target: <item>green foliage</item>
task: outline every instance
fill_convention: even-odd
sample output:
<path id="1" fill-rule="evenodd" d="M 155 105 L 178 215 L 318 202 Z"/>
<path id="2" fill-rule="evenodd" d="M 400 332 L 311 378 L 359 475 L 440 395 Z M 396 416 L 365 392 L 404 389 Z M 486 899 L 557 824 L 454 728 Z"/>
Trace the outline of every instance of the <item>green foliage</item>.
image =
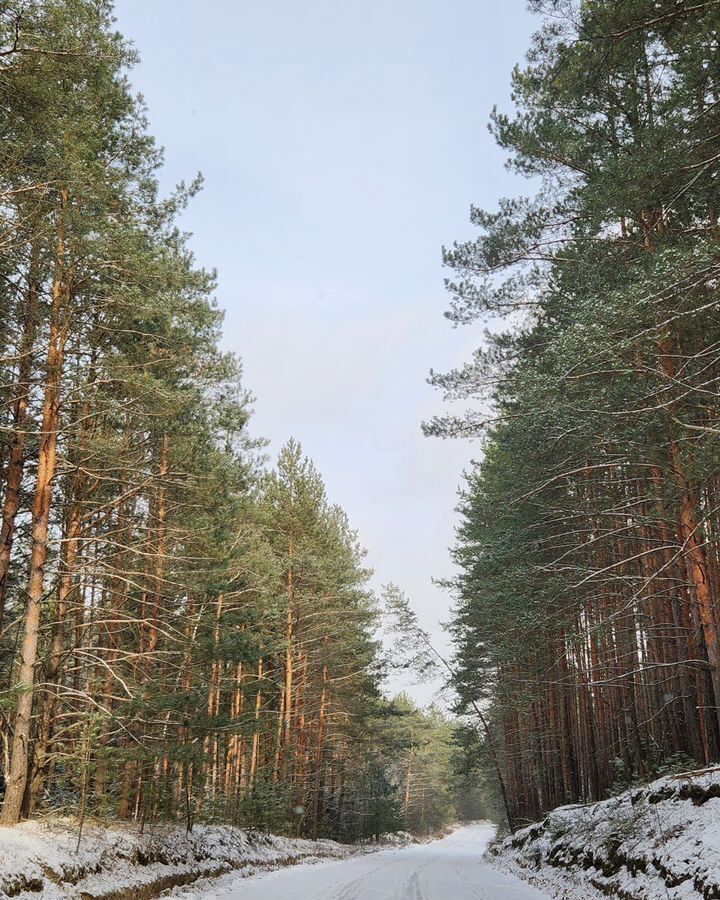
<path id="1" fill-rule="evenodd" d="M 202 185 L 200 177 L 162 198 L 156 177 L 163 157 L 149 133 L 143 101 L 131 92 L 127 74 L 137 55 L 115 27 L 110 0 L 11 0 L 0 5 L 0 311 L 6 324 L 0 339 L 2 551 L 11 562 L 0 576 L 0 735 L 7 749 L 25 722 L 17 714 L 18 698 L 33 696 L 29 736 L 13 756 L 22 777 L 23 814 L 64 809 L 140 820 L 225 821 L 290 832 L 368 840 L 400 826 L 403 814 L 383 717 L 377 611 L 361 546 L 342 509 L 328 500 L 321 476 L 292 439 L 271 468 L 259 454 L 264 442 L 250 434 L 251 397 L 243 386 L 241 362 L 219 348 L 223 318 L 214 297 L 215 275 L 198 266 L 177 218 Z M 28 616 L 28 561 L 40 547 L 43 585 L 39 637 Z M 421 827 L 451 814 L 445 794 L 431 795 Z M 38 473 L 51 457 L 58 470 L 44 487 Z M 21 683 L 19 648 L 34 645 Z M 47 537 L 34 527 L 47 510 Z"/>
<path id="2" fill-rule="evenodd" d="M 625 761 L 617 757 L 610 762 L 614 778 L 608 792 L 611 797 L 622 793 L 632 787 L 643 786 L 649 782 L 667 775 L 673 775 L 681 772 L 694 770 L 697 764 L 695 760 L 685 752 L 679 751 L 668 755 L 650 754 L 646 760 L 646 770 L 643 776 L 639 776 L 630 771 Z"/>
<path id="3" fill-rule="evenodd" d="M 487 700 L 518 815 L 534 818 L 563 801 L 602 796 L 617 780 L 612 759 L 620 760 L 624 782 L 652 776 L 668 760 L 707 760 L 720 750 L 718 722 L 704 704 L 717 709 L 720 695 L 716 635 L 717 549 L 720 537 L 714 486 L 717 480 L 720 347 L 718 283 L 720 264 L 717 200 L 718 158 L 711 149 L 719 132 L 718 6 L 642 0 L 587 3 L 558 0 L 532 4 L 544 17 L 524 65 L 513 72 L 514 114 L 493 113 L 492 130 L 515 172 L 533 178 L 534 197 L 501 201 L 497 211 L 471 210 L 478 236 L 445 250 L 452 322 L 488 322 L 484 343 L 465 366 L 431 378 L 449 399 L 469 401 L 484 412 L 438 418 L 425 426 L 428 433 L 480 437 L 484 456 L 469 472 L 461 496 L 453 589 L 457 598 L 451 628 L 456 650 L 452 678 L 462 713 Z M 697 654 L 708 663 L 708 679 L 696 679 L 693 668 Z M 696 629 L 697 645 L 682 628 Z"/>

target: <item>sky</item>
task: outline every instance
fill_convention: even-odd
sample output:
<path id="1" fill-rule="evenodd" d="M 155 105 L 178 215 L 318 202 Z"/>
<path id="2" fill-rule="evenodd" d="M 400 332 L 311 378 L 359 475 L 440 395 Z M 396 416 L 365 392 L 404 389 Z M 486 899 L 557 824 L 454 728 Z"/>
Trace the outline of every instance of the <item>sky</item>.
<path id="1" fill-rule="evenodd" d="M 267 439 L 273 456 L 292 435 L 321 470 L 331 500 L 343 506 L 367 551 L 375 588 L 392 581 L 407 593 L 420 621 L 443 651 L 448 645 L 441 624 L 449 619 L 452 598 L 432 581 L 450 575 L 458 489 L 464 471 L 481 452 L 477 443 L 423 437 L 420 422 L 446 410 L 440 394 L 425 382 L 430 368 L 443 372 L 463 362 L 482 340 L 482 325 L 454 328 L 442 315 L 447 307 L 441 246 L 473 236 L 468 217 L 470 203 L 493 209 L 499 197 L 522 192 L 524 185 L 508 173 L 486 125 L 493 105 L 510 109 L 510 71 L 524 56 L 535 23 L 522 0 L 116 0 L 118 27 L 135 45 L 142 59 L 130 77 L 148 104 L 151 131 L 165 148 L 164 189 L 203 172 L 204 188 L 181 219 L 199 263 L 218 270 L 218 302 L 225 311 L 224 347 L 243 359 L 246 386 L 256 397 L 251 430 Z M 436 686 L 403 684 L 421 702 L 430 700 Z"/>

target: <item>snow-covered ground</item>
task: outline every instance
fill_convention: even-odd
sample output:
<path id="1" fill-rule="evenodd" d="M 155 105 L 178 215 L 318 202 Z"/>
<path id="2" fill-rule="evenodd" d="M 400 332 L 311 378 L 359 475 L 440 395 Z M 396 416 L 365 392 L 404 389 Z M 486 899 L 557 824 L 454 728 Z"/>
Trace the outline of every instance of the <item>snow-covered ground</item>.
<path id="1" fill-rule="evenodd" d="M 189 837 L 181 827 L 162 827 L 139 834 L 136 829 L 87 827 L 77 847 L 77 832 L 72 822 L 55 821 L 50 823 L 29 822 L 15 828 L 0 828 L 0 898 L 12 897 L 18 900 L 132 900 L 155 897 L 164 889 L 233 871 L 247 875 L 272 867 L 284 866 L 310 859 L 337 859 L 347 857 L 353 850 L 333 842 L 284 838 L 227 827 L 197 826 Z"/>
<path id="2" fill-rule="evenodd" d="M 187 900 L 317 900 L 549 900 L 546 895 L 515 877 L 498 871 L 483 861 L 483 854 L 494 834 L 494 827 L 487 822 L 460 828 L 441 841 L 398 849 L 385 849 L 372 854 L 314 866 L 303 865 L 240 881 L 229 876 L 199 889 L 176 891 L 176 895 Z"/>
<path id="3" fill-rule="evenodd" d="M 505 840 L 495 852 L 494 862 L 502 871 L 520 875 L 552 896 L 569 900 L 604 900 L 608 896 L 631 900 L 710 900 L 720 897 L 720 770 L 662 778 L 643 788 L 635 788 L 594 805 L 564 807 L 554 811 L 541 823 L 526 828 Z"/>

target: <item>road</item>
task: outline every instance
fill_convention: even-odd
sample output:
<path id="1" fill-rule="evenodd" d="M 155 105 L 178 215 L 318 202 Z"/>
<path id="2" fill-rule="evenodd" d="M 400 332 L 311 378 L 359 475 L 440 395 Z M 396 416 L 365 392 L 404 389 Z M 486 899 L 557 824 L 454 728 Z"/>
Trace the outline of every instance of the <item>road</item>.
<path id="1" fill-rule="evenodd" d="M 493 833 L 493 827 L 484 823 L 460 828 L 444 840 L 397 850 L 385 850 L 347 860 L 287 868 L 257 877 L 240 880 L 226 892 L 218 893 L 225 900 L 379 900 L 549 900 L 546 895 L 517 879 L 499 872 L 483 863 L 481 857 Z M 210 900 L 212 893 L 200 894 L 200 900 Z"/>

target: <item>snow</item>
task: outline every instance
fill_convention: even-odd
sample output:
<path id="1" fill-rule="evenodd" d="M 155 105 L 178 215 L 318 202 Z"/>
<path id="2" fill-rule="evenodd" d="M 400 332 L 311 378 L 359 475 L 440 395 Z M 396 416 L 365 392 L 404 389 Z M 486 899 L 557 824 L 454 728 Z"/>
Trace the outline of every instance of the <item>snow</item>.
<path id="1" fill-rule="evenodd" d="M 166 826 L 141 834 L 134 828 L 87 828 L 77 850 L 77 831 L 72 822 L 63 820 L 44 823 L 31 822 L 12 828 L 0 828 L 0 898 L 11 896 L 23 900 L 64 900 L 74 898 L 117 900 L 139 896 L 156 896 L 161 890 L 239 869 L 249 874 L 274 866 L 284 866 L 309 859 L 346 857 L 352 850 L 334 842 L 293 839 L 245 831 L 227 826 L 197 826 L 189 836 L 182 827 Z"/>
<path id="2" fill-rule="evenodd" d="M 489 823 L 479 823 L 456 830 L 443 840 L 425 844 L 416 844 L 400 849 L 383 849 L 375 853 L 316 866 L 305 865 L 243 880 L 229 876 L 214 883 L 174 893 L 185 900 L 548 900 L 547 896 L 514 876 L 497 871 L 483 860 L 483 854 L 494 834 L 494 826 Z"/>
<path id="3" fill-rule="evenodd" d="M 398 832 L 388 833 L 381 835 L 381 842 L 383 846 L 390 847 L 404 847 L 414 843 L 419 842 L 418 838 L 406 831 L 396 831 Z"/>
<path id="4" fill-rule="evenodd" d="M 643 788 L 634 788 L 607 800 L 592 805 L 563 807 L 552 812 L 542 823 L 528 827 L 508 838 L 494 850 L 494 864 L 503 871 L 518 874 L 556 897 L 568 900 L 599 900 L 609 895 L 631 900 L 706 900 L 720 896 L 720 771 L 708 770 L 660 779 Z"/>
<path id="5" fill-rule="evenodd" d="M 411 900 L 597 900 L 610 896 L 628 900 L 709 900 L 720 897 L 720 769 L 663 778 L 596 804 L 563 807 L 486 851 L 495 833 L 489 822 L 460 828 L 441 841 L 409 844 L 410 835 L 389 836 L 383 849 L 365 853 L 327 841 L 317 842 L 266 835 L 227 827 L 198 826 L 189 837 L 181 827 L 163 827 L 141 836 L 136 829 L 88 827 L 76 854 L 77 833 L 70 822 L 27 823 L 13 829 L 0 829 L 0 896 L 31 900 L 125 900 L 156 897 L 164 890 L 180 900 Z"/>

